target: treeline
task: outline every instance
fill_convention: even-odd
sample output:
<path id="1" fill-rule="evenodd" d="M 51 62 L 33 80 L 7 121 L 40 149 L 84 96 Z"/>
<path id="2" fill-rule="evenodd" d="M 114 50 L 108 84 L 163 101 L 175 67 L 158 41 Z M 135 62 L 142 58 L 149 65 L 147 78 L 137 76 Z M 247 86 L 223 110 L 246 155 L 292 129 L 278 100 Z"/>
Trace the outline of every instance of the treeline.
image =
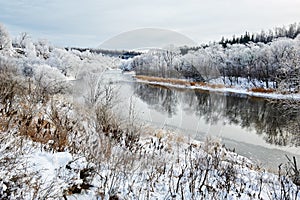
<path id="1" fill-rule="evenodd" d="M 226 38 L 223 36 L 219 42 L 214 42 L 211 44 L 217 44 L 215 43 L 222 45 L 223 48 L 226 48 L 228 45 L 239 44 L 259 43 L 263 43 L 265 44 L 269 43 L 278 38 L 284 37 L 286 38 L 295 39 L 300 33 L 300 23 L 293 23 L 288 26 L 278 27 L 271 29 L 267 31 L 263 30 L 259 33 L 251 33 L 247 31 L 243 34 L 239 36 L 233 35 L 232 38 Z M 181 54 L 185 55 L 189 51 L 196 51 L 200 49 L 201 48 L 206 48 L 212 45 L 210 44 L 204 44 L 202 45 L 193 47 L 189 47 L 185 46 L 184 47 L 180 47 Z"/>
<path id="2" fill-rule="evenodd" d="M 80 52 L 84 52 L 88 51 L 92 53 L 106 55 L 106 56 L 117 57 L 124 59 L 132 58 L 136 56 L 141 55 L 141 54 L 142 53 L 133 51 L 117 50 L 108 50 L 104 49 L 90 48 L 85 48 L 71 47 L 67 47 L 66 50 L 76 50 Z"/>
<path id="3" fill-rule="evenodd" d="M 266 31 L 263 30 L 259 33 L 254 33 L 250 34 L 250 33 L 246 31 L 245 34 L 238 37 L 234 35 L 231 39 L 225 39 L 223 36 L 219 44 L 220 44 L 225 48 L 228 44 L 232 45 L 233 44 L 248 44 L 249 42 L 258 43 L 264 43 L 266 44 L 273 41 L 273 40 L 278 38 L 283 37 L 294 39 L 295 39 L 300 32 L 300 23 L 293 23 L 295 24 L 290 24 L 287 28 L 286 26 L 280 27 L 278 27 L 272 30 Z"/>

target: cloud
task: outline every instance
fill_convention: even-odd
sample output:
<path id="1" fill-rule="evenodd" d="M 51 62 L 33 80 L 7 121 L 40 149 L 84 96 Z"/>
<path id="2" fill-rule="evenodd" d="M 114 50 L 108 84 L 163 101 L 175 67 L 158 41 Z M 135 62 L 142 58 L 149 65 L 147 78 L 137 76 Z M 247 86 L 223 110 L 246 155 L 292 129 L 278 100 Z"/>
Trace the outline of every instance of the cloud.
<path id="1" fill-rule="evenodd" d="M 59 45 L 88 46 L 95 47 L 105 40 L 122 32 L 140 28 L 151 27 L 168 29 L 180 32 L 187 35 L 200 43 L 212 40 L 219 40 L 223 35 L 228 36 L 235 34 L 241 34 L 247 31 L 254 32 L 299 21 L 300 17 L 299 6 L 300 8 L 300 1 L 292 0 L 223 0 L 209 0 L 211 1 L 197 0 L 182 1 L 176 0 L 156 0 L 150 1 L 130 0 L 126 1 L 116 0 L 107 1 L 91 0 L 82 1 L 76 0 L 53 0 L 49 1 L 45 0 L 0 0 L 0 21 L 8 26 L 9 30 L 14 34 L 19 30 L 27 31 L 36 37 L 41 37 L 50 36 L 54 43 Z"/>

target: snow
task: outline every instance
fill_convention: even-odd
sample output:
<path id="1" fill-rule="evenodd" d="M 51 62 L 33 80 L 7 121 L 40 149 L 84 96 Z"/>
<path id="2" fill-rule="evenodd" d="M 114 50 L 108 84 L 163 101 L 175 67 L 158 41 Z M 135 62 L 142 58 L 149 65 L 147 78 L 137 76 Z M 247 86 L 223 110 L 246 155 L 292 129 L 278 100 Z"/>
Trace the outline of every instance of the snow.
<path id="1" fill-rule="evenodd" d="M 150 134 L 143 135 L 134 151 L 129 151 L 121 145 L 114 146 L 110 158 L 94 163 L 88 162 L 84 156 L 72 155 L 68 152 L 51 152 L 42 150 L 27 139 L 23 141 L 24 149 L 29 151 L 22 151 L 14 168 L 7 169 L 0 165 L 0 195 L 4 195 L 13 182 L 13 177 L 17 174 L 29 178 L 27 184 L 19 188 L 15 188 L 17 192 L 13 199 L 18 198 L 26 199 L 47 198 L 54 199 L 64 196 L 68 199 L 107 199 L 111 196 L 117 196 L 121 199 L 182 199 L 197 199 L 201 198 L 210 199 L 214 198 L 221 199 L 273 199 L 276 195 L 280 195 L 280 184 L 277 176 L 262 169 L 257 169 L 250 160 L 227 150 L 220 145 L 219 141 L 211 138 L 204 142 L 195 141 L 165 130 L 157 130 Z M 95 169 L 97 173 L 88 174 L 92 187 L 73 194 L 66 192 L 75 186 L 80 187 L 86 181 L 82 174 L 85 169 Z M 300 194 L 296 198 L 294 193 L 297 189 L 292 183 L 286 182 L 290 190 L 290 195 L 295 199 L 300 198 Z M 2 149 L 1 154 L 7 157 L 12 156 L 12 152 Z M 35 184 L 39 187 L 39 194 L 35 197 L 34 188 L 29 188 Z M 234 179 L 226 179 L 225 173 L 232 171 Z M 229 193 L 225 190 L 227 183 L 230 188 Z M 206 169 L 208 169 L 206 180 L 205 177 Z M 13 140 L 20 140 L 19 136 Z M 179 190 L 176 192 L 178 186 L 179 182 Z M 201 191 L 196 189 L 202 187 Z"/>
<path id="2" fill-rule="evenodd" d="M 40 171 L 40 172 L 42 176 L 45 181 L 50 181 L 55 178 L 57 171 L 61 168 L 66 166 L 73 158 L 70 153 L 66 152 L 58 152 L 54 153 L 46 152 L 37 152 L 37 153 L 26 156 L 28 157 L 27 163 L 31 166 L 33 166 L 32 170 L 36 171 Z"/>

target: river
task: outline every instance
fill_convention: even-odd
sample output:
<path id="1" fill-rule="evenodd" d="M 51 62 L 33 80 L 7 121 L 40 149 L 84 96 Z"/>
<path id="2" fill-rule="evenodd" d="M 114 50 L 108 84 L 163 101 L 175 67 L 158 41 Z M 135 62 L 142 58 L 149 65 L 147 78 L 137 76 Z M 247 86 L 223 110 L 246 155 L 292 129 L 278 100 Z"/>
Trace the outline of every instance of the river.
<path id="1" fill-rule="evenodd" d="M 152 85 L 136 82 L 130 74 L 123 74 L 118 70 L 111 70 L 105 73 L 105 79 L 108 79 L 118 88 L 119 98 L 123 103 L 128 105 L 129 99 L 133 99 L 135 110 L 138 116 L 139 121 L 155 127 L 175 131 L 179 134 L 187 135 L 194 139 L 202 141 L 209 137 L 218 137 L 225 146 L 241 155 L 248 157 L 259 165 L 276 171 L 279 164 L 287 162 L 286 154 L 290 157 L 295 156 L 300 163 L 300 134 L 292 127 L 299 126 L 300 116 L 296 113 L 290 113 L 278 105 L 270 104 L 268 100 L 241 95 L 226 93 L 220 93 L 188 89 L 179 89 Z M 125 110 L 126 106 L 121 107 Z"/>

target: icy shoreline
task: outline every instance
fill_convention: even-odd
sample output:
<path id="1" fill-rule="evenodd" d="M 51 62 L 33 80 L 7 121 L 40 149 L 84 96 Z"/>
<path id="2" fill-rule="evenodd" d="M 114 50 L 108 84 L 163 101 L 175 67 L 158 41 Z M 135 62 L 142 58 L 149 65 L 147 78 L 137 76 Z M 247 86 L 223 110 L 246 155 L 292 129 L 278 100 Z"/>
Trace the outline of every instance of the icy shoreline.
<path id="1" fill-rule="evenodd" d="M 196 86 L 188 85 L 174 84 L 170 83 L 155 81 L 142 80 L 136 77 L 136 81 L 140 83 L 144 83 L 154 85 L 169 87 L 175 88 L 186 89 L 200 90 L 216 92 L 227 93 L 231 93 L 249 96 L 261 98 L 274 99 L 294 100 L 300 101 L 300 94 L 286 94 L 272 93 L 268 93 L 252 92 L 242 88 L 236 88 L 238 87 L 232 88 L 225 87 L 219 88 L 213 88 L 208 86 L 194 85 Z"/>

